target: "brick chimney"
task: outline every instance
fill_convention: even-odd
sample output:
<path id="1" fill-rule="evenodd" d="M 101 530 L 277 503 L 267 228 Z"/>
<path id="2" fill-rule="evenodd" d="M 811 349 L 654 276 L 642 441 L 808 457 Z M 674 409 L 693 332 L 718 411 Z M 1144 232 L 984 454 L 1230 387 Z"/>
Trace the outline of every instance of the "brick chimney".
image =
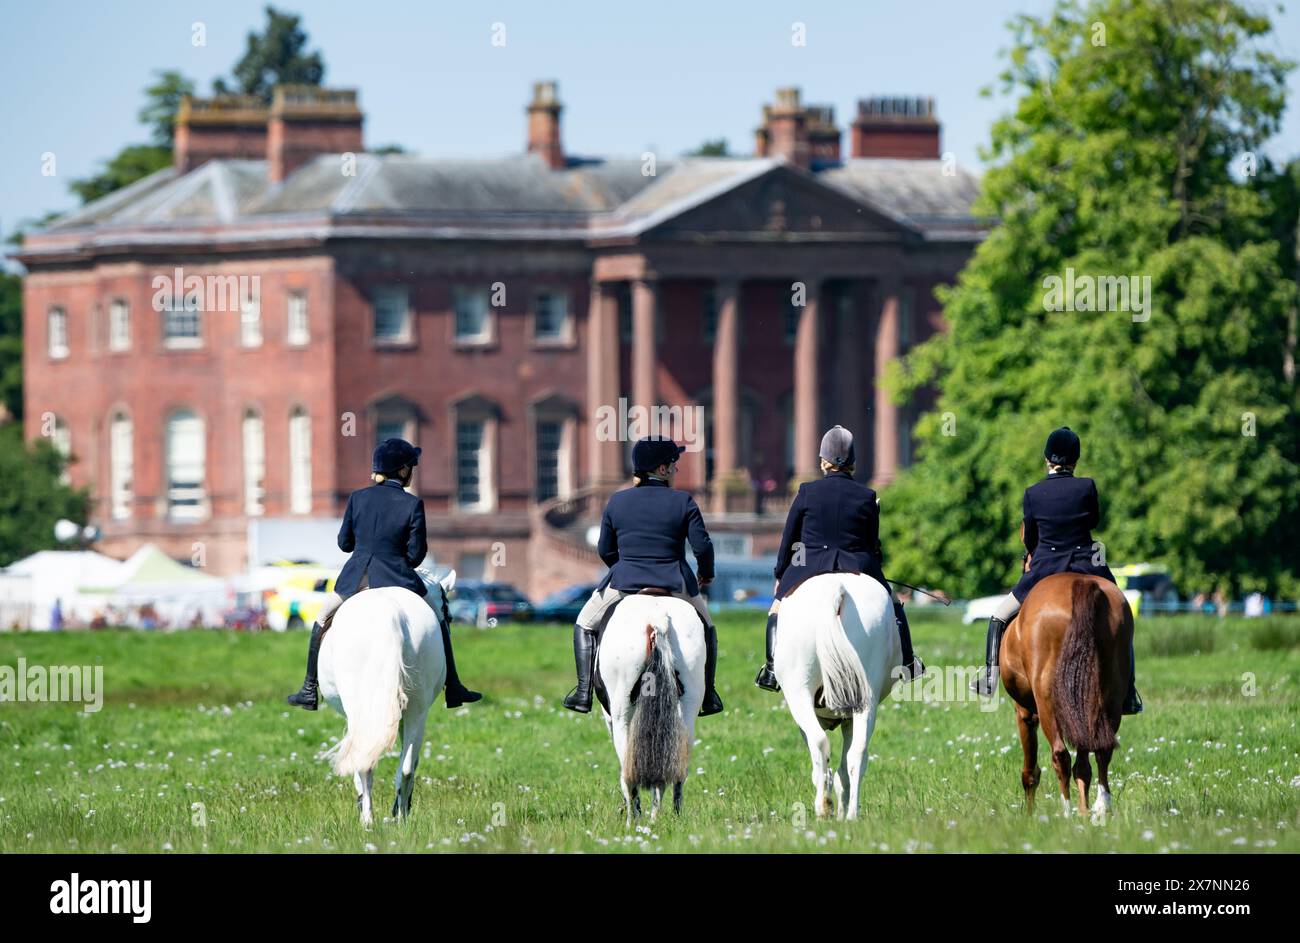
<path id="1" fill-rule="evenodd" d="M 174 166 L 179 173 L 186 173 L 213 159 L 262 159 L 266 152 L 268 112 L 264 104 L 256 96 L 223 95 L 208 99 L 201 99 L 187 96 L 182 99 L 175 121 L 174 150 L 173 154 Z"/>
<path id="2" fill-rule="evenodd" d="M 797 86 L 777 89 L 775 104 L 765 107 L 766 153 L 762 156 L 783 157 L 789 162 L 806 169 L 810 166 L 810 151 L 805 110 L 800 103 L 800 93 Z"/>
<path id="3" fill-rule="evenodd" d="M 853 121 L 851 153 L 854 158 L 938 159 L 940 155 L 940 127 L 935 115 L 934 99 L 918 97 L 893 98 L 889 97 L 874 97 L 859 101 L 857 118 Z"/>
<path id="4" fill-rule="evenodd" d="M 835 124 L 833 105 L 809 105 L 806 109 L 806 127 L 811 161 L 815 163 L 822 162 L 838 163 L 841 159 L 841 134 Z"/>
<path id="5" fill-rule="evenodd" d="M 363 116 L 357 104 L 356 90 L 331 89 L 298 85 L 284 85 L 275 87 L 267 130 L 266 151 L 269 181 L 280 182 L 309 161 L 322 154 L 358 153 L 364 150 L 362 130 Z"/>
<path id="6" fill-rule="evenodd" d="M 532 100 L 527 107 L 528 123 L 527 151 L 541 155 L 552 170 L 561 169 L 567 165 L 561 142 L 560 127 L 560 117 L 562 106 L 558 99 L 557 85 L 555 81 L 534 82 Z"/>

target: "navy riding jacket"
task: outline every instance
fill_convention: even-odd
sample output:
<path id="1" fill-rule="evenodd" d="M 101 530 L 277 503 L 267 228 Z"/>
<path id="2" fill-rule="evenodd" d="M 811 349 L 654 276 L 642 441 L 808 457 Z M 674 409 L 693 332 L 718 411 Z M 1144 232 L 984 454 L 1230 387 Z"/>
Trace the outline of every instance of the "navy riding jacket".
<path id="1" fill-rule="evenodd" d="M 1032 556 L 1029 571 L 1023 574 L 1011 593 L 1022 603 L 1031 589 L 1045 576 L 1062 571 L 1096 575 L 1115 583 L 1114 577 L 1105 563 L 1093 563 L 1094 549 L 1091 530 L 1100 524 L 1099 498 L 1095 482 L 1089 478 L 1076 478 L 1068 470 L 1049 475 L 1026 490 L 1023 501 L 1024 545 Z"/>
<path id="2" fill-rule="evenodd" d="M 688 541 L 696 559 L 700 580 L 711 581 L 714 575 L 714 550 L 698 505 L 689 493 L 671 488 L 666 481 L 644 478 L 637 486 L 617 492 L 610 499 L 603 513 L 597 551 L 609 569 L 598 589 L 609 587 L 626 592 L 635 592 L 645 588 L 660 588 L 693 596 L 699 593 L 699 585 L 686 560 L 685 546 Z"/>
<path id="3" fill-rule="evenodd" d="M 833 472 L 820 479 L 801 485 L 790 507 L 774 572 L 778 583 L 776 598 L 783 598 L 809 577 L 825 573 L 841 572 L 867 574 L 877 579 L 889 589 L 882 574 L 882 554 L 879 538 L 879 507 L 875 490 L 855 480 L 846 472 Z M 802 564 L 795 558 L 799 542 L 804 548 Z"/>
<path id="4" fill-rule="evenodd" d="M 342 551 L 353 553 L 337 578 L 335 591 L 345 598 L 357 591 L 363 575 L 367 575 L 368 588 L 395 586 L 408 589 L 420 596 L 426 595 L 427 586 L 414 569 L 427 555 L 426 527 L 423 500 L 405 491 L 399 481 L 387 479 L 382 482 L 354 492 L 350 495 L 337 542 Z"/>

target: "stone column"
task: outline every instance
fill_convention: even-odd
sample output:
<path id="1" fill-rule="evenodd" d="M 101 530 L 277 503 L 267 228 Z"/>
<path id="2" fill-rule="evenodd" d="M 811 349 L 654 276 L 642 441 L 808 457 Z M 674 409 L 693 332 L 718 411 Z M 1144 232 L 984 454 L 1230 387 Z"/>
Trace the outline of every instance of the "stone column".
<path id="1" fill-rule="evenodd" d="M 599 411 L 613 409 L 618 414 L 620 352 L 617 295 L 599 282 L 593 281 L 588 317 L 587 408 L 590 437 L 590 481 L 594 484 L 620 481 L 623 477 L 621 442 L 617 437 L 605 436 L 603 441 L 597 434 L 601 428 Z"/>
<path id="2" fill-rule="evenodd" d="M 899 357 L 899 304 L 901 285 L 896 279 L 889 279 L 880 284 L 880 309 L 876 327 L 874 367 L 874 395 L 875 409 L 873 486 L 882 487 L 893 480 L 898 465 L 898 409 L 884 388 L 883 380 L 888 364 Z"/>
<path id="3" fill-rule="evenodd" d="M 714 478 L 710 485 L 713 490 L 715 511 L 721 513 L 727 510 L 728 489 L 735 484 L 731 481 L 739 465 L 739 430 L 740 414 L 739 391 L 739 283 L 734 279 L 720 279 L 715 285 L 715 301 L 717 317 L 713 365 L 713 436 Z M 743 493 L 736 499 L 743 500 Z"/>
<path id="4" fill-rule="evenodd" d="M 639 279 L 633 283 L 632 294 L 633 345 L 632 354 L 632 387 L 633 401 L 628 407 L 640 406 L 652 412 L 658 406 L 656 384 L 657 353 L 656 344 L 657 285 L 653 280 Z"/>
<path id="5" fill-rule="evenodd" d="M 811 480 L 819 474 L 818 453 L 820 434 L 818 427 L 818 353 L 820 338 L 819 281 L 806 280 L 806 302 L 800 314 L 797 330 L 794 355 L 794 455 L 795 477 L 797 481 Z"/>
<path id="6" fill-rule="evenodd" d="M 860 444 L 858 450 L 859 472 L 864 480 L 870 476 L 870 470 L 864 467 L 868 453 L 869 429 L 866 423 L 864 371 L 865 346 L 862 340 L 867 331 L 868 324 L 859 319 L 861 283 L 856 282 L 844 282 L 836 296 L 836 346 L 837 368 L 836 415 L 828 418 L 828 424 L 839 423 L 849 429 Z"/>

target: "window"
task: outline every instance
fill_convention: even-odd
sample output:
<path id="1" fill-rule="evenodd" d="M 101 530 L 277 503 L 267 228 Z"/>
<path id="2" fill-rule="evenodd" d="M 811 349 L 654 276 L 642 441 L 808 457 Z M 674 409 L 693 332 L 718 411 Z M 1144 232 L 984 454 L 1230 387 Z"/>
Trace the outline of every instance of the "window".
<path id="1" fill-rule="evenodd" d="M 294 346 L 306 346 L 310 340 L 307 306 L 307 298 L 305 292 L 290 292 L 287 299 L 287 344 Z"/>
<path id="2" fill-rule="evenodd" d="M 256 347 L 261 345 L 262 339 L 260 298 L 256 296 L 247 296 L 242 299 L 240 306 L 240 331 L 241 345 L 245 347 Z"/>
<path id="3" fill-rule="evenodd" d="M 491 336 L 489 294 L 487 289 L 456 288 L 453 299 L 455 316 L 455 340 L 460 343 L 487 342 Z"/>
<path id="4" fill-rule="evenodd" d="M 249 516 L 259 516 L 264 513 L 265 479 L 265 445 L 263 420 L 261 414 L 252 408 L 245 411 L 242 423 L 244 481 L 244 513 Z"/>
<path id="5" fill-rule="evenodd" d="M 462 507 L 471 508 L 482 506 L 483 494 L 484 422 L 476 420 L 460 420 L 457 424 L 456 446 L 457 450 L 457 500 Z"/>
<path id="6" fill-rule="evenodd" d="M 534 320 L 534 338 L 539 341 L 561 341 L 569 339 L 569 317 L 567 293 L 547 290 L 536 294 Z"/>
<path id="7" fill-rule="evenodd" d="M 110 494 L 111 516 L 118 521 L 131 517 L 133 466 L 133 433 L 132 422 L 129 416 L 122 412 L 114 413 L 110 421 Z"/>
<path id="8" fill-rule="evenodd" d="M 537 444 L 536 495 L 538 503 L 559 496 L 560 458 L 564 426 L 563 421 L 551 420 L 538 420 L 536 427 Z"/>
<path id="9" fill-rule="evenodd" d="M 167 421 L 165 453 L 168 515 L 174 520 L 197 520 L 205 516 L 205 441 L 203 420 L 191 410 L 183 409 L 172 412 Z"/>
<path id="10" fill-rule="evenodd" d="M 482 581 L 485 577 L 487 569 L 486 565 L 487 557 L 486 553 L 461 553 L 457 567 L 458 580 L 469 581 Z"/>
<path id="11" fill-rule="evenodd" d="M 707 288 L 702 292 L 701 301 L 701 315 L 702 337 L 704 343 L 710 345 L 716 343 L 716 335 L 718 318 L 717 299 L 716 292 L 711 288 Z"/>
<path id="12" fill-rule="evenodd" d="M 129 349 L 131 345 L 129 310 L 126 300 L 116 299 L 110 303 L 109 312 L 109 332 L 108 343 L 110 351 L 120 351 Z"/>
<path id="13" fill-rule="evenodd" d="M 373 299 L 373 329 L 375 342 L 383 344 L 397 344 L 411 342 L 412 336 L 408 289 L 404 286 L 380 286 L 375 291 Z"/>
<path id="14" fill-rule="evenodd" d="M 63 460 L 59 476 L 60 483 L 67 485 L 71 483 L 70 468 L 72 453 L 71 431 L 65 419 L 55 416 L 51 437 L 51 443 Z"/>
<path id="15" fill-rule="evenodd" d="M 289 420 L 290 490 L 290 512 L 297 514 L 308 514 L 312 511 L 311 452 L 311 433 L 310 418 L 305 409 L 301 407 L 295 407 Z"/>
<path id="16" fill-rule="evenodd" d="M 66 358 L 69 354 L 67 313 L 63 307 L 54 307 L 49 310 L 47 319 L 48 333 L 48 356 L 55 359 Z"/>
<path id="17" fill-rule="evenodd" d="M 416 409 L 410 402 L 399 397 L 393 397 L 375 405 L 373 415 L 374 447 L 391 438 L 400 438 L 418 446 Z M 412 477 L 408 487 L 409 492 L 416 493 L 420 468 L 418 464 L 412 471 Z"/>
<path id="18" fill-rule="evenodd" d="M 171 348 L 193 348 L 201 345 L 201 312 L 197 298 L 172 297 L 167 303 L 163 311 L 163 333 L 164 345 Z"/>

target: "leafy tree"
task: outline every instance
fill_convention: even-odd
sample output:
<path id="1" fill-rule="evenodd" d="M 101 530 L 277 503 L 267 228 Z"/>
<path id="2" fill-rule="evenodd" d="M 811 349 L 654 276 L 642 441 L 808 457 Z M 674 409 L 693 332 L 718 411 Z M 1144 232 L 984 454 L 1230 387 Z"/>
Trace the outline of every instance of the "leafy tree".
<path id="1" fill-rule="evenodd" d="M 139 121 L 150 128 L 153 144 L 169 149 L 173 146 L 176 117 L 183 99 L 194 94 L 195 88 L 194 83 L 179 72 L 170 70 L 157 70 L 155 83 L 145 89 L 146 103 L 137 116 Z"/>
<path id="2" fill-rule="evenodd" d="M 171 147 L 155 145 L 129 145 L 102 166 L 98 172 L 89 177 L 72 181 L 69 185 L 70 189 L 86 204 L 133 183 L 172 164 L 173 158 Z"/>
<path id="3" fill-rule="evenodd" d="M 36 551 L 59 547 L 52 530 L 56 521 L 65 518 L 85 524 L 90 497 L 84 489 L 72 489 L 58 482 L 65 460 L 49 441 L 41 440 L 29 446 L 24 443 L 21 423 L 10 423 L 0 427 L 0 479 L 6 483 L 0 491 L 0 566 L 6 566 Z"/>
<path id="4" fill-rule="evenodd" d="M 713 157 L 725 157 L 729 156 L 728 141 L 724 138 L 720 138 L 715 140 L 709 140 L 704 142 L 694 150 L 686 152 L 684 156 Z"/>
<path id="5" fill-rule="evenodd" d="M 1017 17 L 1002 87 L 1018 99 L 1014 111 L 994 124 L 978 212 L 998 221 L 952 288 L 941 293 L 950 330 L 915 347 L 890 377 L 901 400 L 937 384 L 938 404 L 916 422 L 917 462 L 886 490 L 885 539 L 895 573 L 964 595 L 1005 591 L 1017 576 L 1021 490 L 1042 474 L 1041 448 L 1050 429 L 1069 424 L 1084 440 L 1080 474 L 1096 477 L 1104 504 L 1099 533 L 1109 563 L 1166 562 L 1182 590 L 1295 590 L 1300 581 L 1295 522 L 1300 516 L 1296 382 L 1284 367 L 1288 320 L 1295 304 L 1294 260 L 1285 268 L 1280 233 L 1296 221 L 1276 202 L 1278 188 L 1245 181 L 1240 168 L 1278 127 L 1290 64 L 1268 51 L 1269 20 L 1241 3 L 1218 0 L 1061 0 L 1049 15 Z M 1049 277 L 1063 278 L 1069 269 L 1082 276 L 1150 276 L 1150 314 L 1047 310 Z"/>
<path id="6" fill-rule="evenodd" d="M 22 418 L 22 280 L 18 275 L 0 272 L 0 422 Z"/>
<path id="7" fill-rule="evenodd" d="M 245 53 L 233 68 L 233 87 L 220 78 L 214 82 L 214 91 L 221 93 L 232 91 L 258 96 L 270 104 L 274 87 L 279 84 L 321 85 L 326 69 L 320 51 L 305 53 L 308 35 L 301 27 L 301 16 L 281 12 L 268 5 L 266 9 L 267 21 L 262 33 L 250 32 L 247 36 Z"/>

